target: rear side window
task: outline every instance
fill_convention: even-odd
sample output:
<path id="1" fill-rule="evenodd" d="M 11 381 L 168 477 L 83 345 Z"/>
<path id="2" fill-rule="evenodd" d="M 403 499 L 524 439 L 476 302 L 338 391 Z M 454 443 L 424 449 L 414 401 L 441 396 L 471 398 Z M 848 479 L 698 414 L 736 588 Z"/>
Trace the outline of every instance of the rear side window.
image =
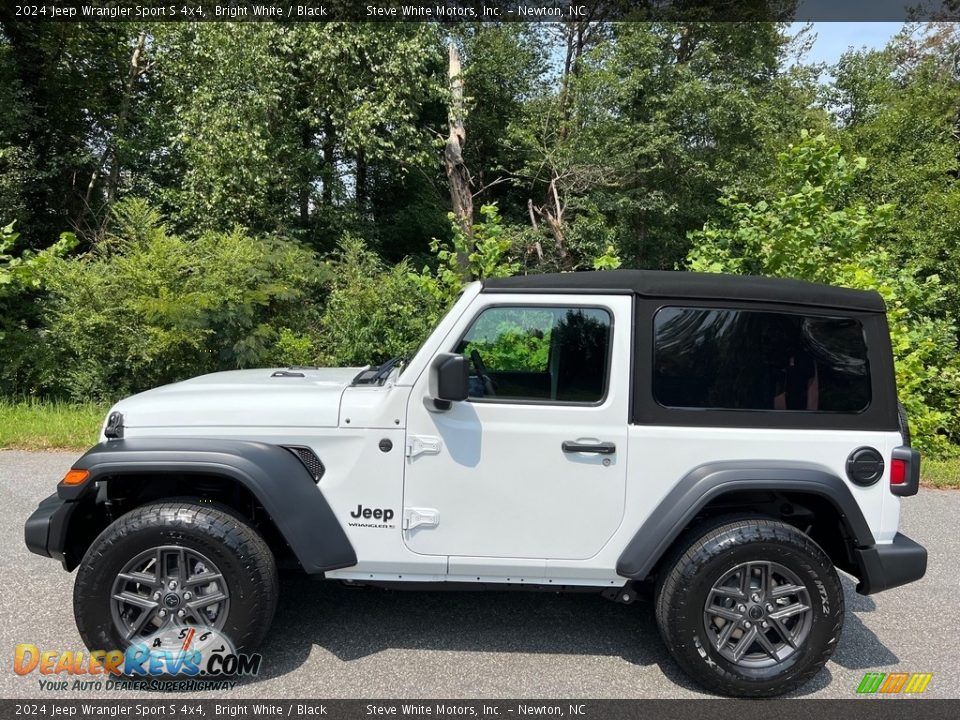
<path id="1" fill-rule="evenodd" d="M 871 399 L 871 379 L 863 328 L 859 319 L 749 310 L 667 307 L 659 310 L 654 319 L 653 397 L 660 405 L 673 408 L 856 413 L 867 409 Z"/>

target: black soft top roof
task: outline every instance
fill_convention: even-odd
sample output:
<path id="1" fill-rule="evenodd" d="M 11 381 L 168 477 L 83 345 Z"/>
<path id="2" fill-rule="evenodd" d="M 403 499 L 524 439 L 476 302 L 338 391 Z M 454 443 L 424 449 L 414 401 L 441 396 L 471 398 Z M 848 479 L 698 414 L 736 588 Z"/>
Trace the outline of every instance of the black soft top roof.
<path id="1" fill-rule="evenodd" d="M 883 299 L 877 292 L 842 288 L 792 279 L 674 271 L 624 270 L 609 270 L 565 273 L 554 273 L 483 280 L 484 292 L 554 292 L 635 294 L 645 297 L 699 300 L 731 300 L 782 303 L 883 313 L 886 309 Z"/>

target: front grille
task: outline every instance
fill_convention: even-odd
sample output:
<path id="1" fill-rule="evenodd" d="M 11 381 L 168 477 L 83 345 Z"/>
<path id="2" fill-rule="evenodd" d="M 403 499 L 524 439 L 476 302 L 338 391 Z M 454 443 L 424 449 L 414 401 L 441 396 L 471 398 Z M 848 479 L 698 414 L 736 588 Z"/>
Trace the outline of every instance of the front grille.
<path id="1" fill-rule="evenodd" d="M 325 469 L 321 461 L 311 449 L 303 446 L 286 446 L 286 448 L 298 458 L 318 484 L 324 474 Z"/>

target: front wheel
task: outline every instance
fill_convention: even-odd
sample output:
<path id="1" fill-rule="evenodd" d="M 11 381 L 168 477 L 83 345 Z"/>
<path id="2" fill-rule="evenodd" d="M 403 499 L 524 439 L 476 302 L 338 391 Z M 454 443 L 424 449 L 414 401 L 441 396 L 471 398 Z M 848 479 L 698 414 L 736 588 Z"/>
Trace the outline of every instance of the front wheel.
<path id="1" fill-rule="evenodd" d="M 748 697 L 776 696 L 790 691 L 809 681 L 828 661 L 841 635 L 844 613 L 842 586 L 831 561 L 816 543 L 794 527 L 771 519 L 724 520 L 704 531 L 688 535 L 669 559 L 658 584 L 656 614 L 661 635 L 678 664 L 700 685 L 719 694 Z"/>
<path id="2" fill-rule="evenodd" d="M 210 629 L 227 638 L 236 650 L 252 650 L 263 640 L 272 620 L 278 595 L 277 569 L 270 549 L 256 531 L 226 509 L 186 502 L 172 502 L 144 505 L 122 516 L 103 531 L 90 547 L 80 565 L 74 589 L 74 611 L 81 638 L 90 650 L 121 649 L 190 627 Z"/>

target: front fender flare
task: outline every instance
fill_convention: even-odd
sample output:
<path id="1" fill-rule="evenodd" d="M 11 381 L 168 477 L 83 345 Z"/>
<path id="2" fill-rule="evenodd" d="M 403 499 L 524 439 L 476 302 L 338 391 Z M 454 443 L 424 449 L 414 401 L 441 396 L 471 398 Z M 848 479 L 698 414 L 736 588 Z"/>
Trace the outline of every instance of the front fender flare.
<path id="1" fill-rule="evenodd" d="M 314 574 L 355 565 L 357 561 L 355 552 L 317 483 L 297 457 L 284 447 L 261 442 L 223 439 L 159 438 L 149 439 L 111 440 L 93 447 L 74 464 L 73 468 L 89 470 L 91 477 L 81 486 L 59 485 L 59 498 L 68 502 L 76 500 L 98 482 L 115 477 L 180 473 L 205 474 L 229 478 L 243 485 L 263 507 L 306 572 Z"/>
<path id="2" fill-rule="evenodd" d="M 636 580 L 645 579 L 684 529 L 709 502 L 725 493 L 739 490 L 801 492 L 822 496 L 837 509 L 849 533 L 858 547 L 874 546 L 874 537 L 850 489 L 843 480 L 823 467 L 803 462 L 725 461 L 701 465 L 689 472 L 662 500 L 635 534 L 619 557 L 616 568 L 619 575 Z"/>

